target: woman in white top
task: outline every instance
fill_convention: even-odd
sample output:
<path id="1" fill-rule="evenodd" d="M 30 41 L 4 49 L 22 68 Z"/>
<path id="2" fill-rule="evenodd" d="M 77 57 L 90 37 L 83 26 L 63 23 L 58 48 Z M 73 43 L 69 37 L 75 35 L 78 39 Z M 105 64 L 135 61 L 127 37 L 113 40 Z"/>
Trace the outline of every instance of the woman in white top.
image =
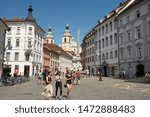
<path id="1" fill-rule="evenodd" d="M 55 94 L 56 99 L 60 99 L 61 101 L 62 95 L 62 80 L 61 71 L 59 71 L 55 74 L 56 76 L 56 81 L 55 85 L 56 89 Z M 59 88 L 60 90 L 60 96 L 59 97 L 57 96 L 58 90 Z"/>

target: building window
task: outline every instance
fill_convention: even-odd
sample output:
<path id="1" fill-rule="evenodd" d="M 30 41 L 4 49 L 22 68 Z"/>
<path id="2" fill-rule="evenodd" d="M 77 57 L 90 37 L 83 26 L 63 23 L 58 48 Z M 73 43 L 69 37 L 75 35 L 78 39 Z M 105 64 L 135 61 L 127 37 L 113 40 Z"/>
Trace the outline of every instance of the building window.
<path id="1" fill-rule="evenodd" d="M 122 25 L 122 20 L 120 20 L 119 25 L 120 23 L 120 28 Z"/>
<path id="2" fill-rule="evenodd" d="M 90 64 L 91 62 L 91 56 L 90 58 Z"/>
<path id="3" fill-rule="evenodd" d="M 113 59 L 113 51 L 111 51 L 110 54 L 110 59 Z"/>
<path id="4" fill-rule="evenodd" d="M 136 17 L 139 18 L 140 16 L 140 11 L 138 9 L 136 12 Z"/>
<path id="5" fill-rule="evenodd" d="M 16 47 L 19 47 L 19 43 L 20 43 L 19 39 L 16 39 Z"/>
<path id="6" fill-rule="evenodd" d="M 114 36 L 114 44 L 117 44 L 118 42 L 117 33 L 115 33 Z"/>
<path id="7" fill-rule="evenodd" d="M 67 41 L 66 37 L 65 39 L 64 37 L 64 43 L 68 42 Z"/>
<path id="8" fill-rule="evenodd" d="M 17 27 L 17 31 L 16 34 L 19 35 L 20 33 L 20 27 Z"/>
<path id="9" fill-rule="evenodd" d="M 131 48 L 128 48 L 128 58 L 131 58 Z"/>
<path id="10" fill-rule="evenodd" d="M 92 62 L 94 62 L 94 56 L 92 56 Z"/>
<path id="11" fill-rule="evenodd" d="M 113 45 L 113 39 L 111 34 L 110 39 L 110 45 Z"/>
<path id="12" fill-rule="evenodd" d="M 91 45 L 91 41 L 90 39 L 89 45 Z"/>
<path id="13" fill-rule="evenodd" d="M 108 32 L 108 25 L 107 23 L 105 27 L 106 33 L 107 35 Z"/>
<path id="14" fill-rule="evenodd" d="M 141 38 L 141 26 L 140 26 L 136 28 L 136 36 L 138 39 Z"/>
<path id="15" fill-rule="evenodd" d="M 113 29 L 113 26 L 111 21 L 110 23 L 110 31 L 114 30 Z"/>
<path id="16" fill-rule="evenodd" d="M 104 35 L 104 25 L 102 28 L 102 35 Z"/>
<path id="17" fill-rule="evenodd" d="M 94 39 L 92 39 L 92 44 L 94 44 Z"/>
<path id="18" fill-rule="evenodd" d="M 101 36 L 101 28 L 99 28 L 99 36 Z"/>
<path id="19" fill-rule="evenodd" d="M 91 47 L 90 49 L 90 56 L 91 54 Z"/>
<path id="20" fill-rule="evenodd" d="M 101 47 L 101 41 L 99 39 L 99 50 Z"/>
<path id="21" fill-rule="evenodd" d="M 121 49 L 120 54 L 121 59 L 123 59 L 124 55 L 123 57 L 124 53 L 124 51 L 125 50 Z"/>
<path id="22" fill-rule="evenodd" d="M 15 52 L 15 61 L 19 61 L 19 52 Z"/>
<path id="23" fill-rule="evenodd" d="M 29 61 L 29 56 L 31 55 L 26 54 L 25 59 L 27 61 Z"/>
<path id="24" fill-rule="evenodd" d="M 32 35 L 32 27 L 29 27 L 29 34 Z M 38 35 L 38 37 L 39 37 L 39 36 Z"/>
<path id="25" fill-rule="evenodd" d="M 106 37 L 106 47 L 108 47 L 108 37 Z"/>
<path id="26" fill-rule="evenodd" d="M 127 31 L 127 41 L 130 41 L 131 39 L 131 31 L 129 31 L 131 30 Z"/>
<path id="27" fill-rule="evenodd" d="M 150 3 L 148 6 L 148 14 L 150 11 Z"/>
<path id="28" fill-rule="evenodd" d="M 29 39 L 28 42 L 28 48 L 31 48 L 32 44 L 31 46 L 31 39 Z"/>
<path id="29" fill-rule="evenodd" d="M 37 45 L 37 50 L 38 52 L 40 48 L 39 47 L 39 42 Z"/>
<path id="30" fill-rule="evenodd" d="M 119 51 L 115 50 L 115 58 L 119 57 L 118 56 L 118 52 Z"/>
<path id="31" fill-rule="evenodd" d="M 36 62 L 38 62 L 38 54 L 36 57 Z"/>
<path id="32" fill-rule="evenodd" d="M 123 33 L 121 33 L 120 36 L 120 44 L 123 44 Z"/>
<path id="33" fill-rule="evenodd" d="M 94 46 L 92 49 L 92 53 L 94 54 Z"/>
<path id="34" fill-rule="evenodd" d="M 10 52 L 7 52 L 6 55 L 6 61 L 10 61 Z"/>
<path id="35" fill-rule="evenodd" d="M 130 16 L 128 14 L 127 19 L 127 24 L 130 20 Z"/>
<path id="36" fill-rule="evenodd" d="M 8 39 L 7 44 L 8 47 L 12 46 L 11 45 L 11 39 Z"/>
<path id="37" fill-rule="evenodd" d="M 95 49 L 97 49 L 97 40 L 95 43 Z"/>
<path id="38" fill-rule="evenodd" d="M 104 39 L 102 39 L 102 48 L 106 47 L 105 46 Z"/>
<path id="39" fill-rule="evenodd" d="M 142 52 L 141 47 L 137 47 L 137 57 L 140 59 L 142 55 Z"/>
<path id="40" fill-rule="evenodd" d="M 109 59 L 108 52 L 106 52 L 106 59 Z"/>
<path id="41" fill-rule="evenodd" d="M 102 59 L 105 60 L 105 53 L 102 54 Z"/>

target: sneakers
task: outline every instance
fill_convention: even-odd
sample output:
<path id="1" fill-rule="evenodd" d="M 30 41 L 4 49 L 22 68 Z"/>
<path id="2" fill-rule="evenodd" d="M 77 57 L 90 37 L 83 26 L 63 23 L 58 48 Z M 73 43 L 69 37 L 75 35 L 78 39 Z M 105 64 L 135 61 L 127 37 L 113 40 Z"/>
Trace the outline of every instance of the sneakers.
<path id="1" fill-rule="evenodd" d="M 60 97 L 56 96 L 55 99 L 58 99 Z"/>
<path id="2" fill-rule="evenodd" d="M 62 96 L 60 96 L 59 99 L 60 101 L 62 98 Z"/>
<path id="3" fill-rule="evenodd" d="M 57 99 L 61 100 L 62 98 L 62 96 L 59 97 L 57 96 L 54 98 Z"/>
<path id="4" fill-rule="evenodd" d="M 71 99 L 71 97 L 67 96 L 66 99 Z"/>

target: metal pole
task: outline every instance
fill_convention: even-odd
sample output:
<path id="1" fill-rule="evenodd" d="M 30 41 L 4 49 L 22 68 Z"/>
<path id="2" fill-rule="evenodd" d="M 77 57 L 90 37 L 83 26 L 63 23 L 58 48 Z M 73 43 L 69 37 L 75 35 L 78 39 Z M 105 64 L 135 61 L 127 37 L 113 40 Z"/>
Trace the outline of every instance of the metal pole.
<path id="1" fill-rule="evenodd" d="M 99 57 L 100 63 L 99 76 L 99 81 L 102 81 L 102 72 L 101 59 L 101 44 L 99 40 Z"/>

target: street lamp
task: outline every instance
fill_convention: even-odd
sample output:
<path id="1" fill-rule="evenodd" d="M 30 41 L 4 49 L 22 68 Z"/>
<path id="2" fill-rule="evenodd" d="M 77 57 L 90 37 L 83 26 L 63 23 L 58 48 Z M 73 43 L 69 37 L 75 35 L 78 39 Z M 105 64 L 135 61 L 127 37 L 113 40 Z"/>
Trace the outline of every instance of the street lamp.
<path id="1" fill-rule="evenodd" d="M 101 44 L 99 40 L 99 62 L 100 60 L 99 64 L 100 63 L 99 76 L 99 81 L 102 81 L 102 71 L 101 58 Z"/>

